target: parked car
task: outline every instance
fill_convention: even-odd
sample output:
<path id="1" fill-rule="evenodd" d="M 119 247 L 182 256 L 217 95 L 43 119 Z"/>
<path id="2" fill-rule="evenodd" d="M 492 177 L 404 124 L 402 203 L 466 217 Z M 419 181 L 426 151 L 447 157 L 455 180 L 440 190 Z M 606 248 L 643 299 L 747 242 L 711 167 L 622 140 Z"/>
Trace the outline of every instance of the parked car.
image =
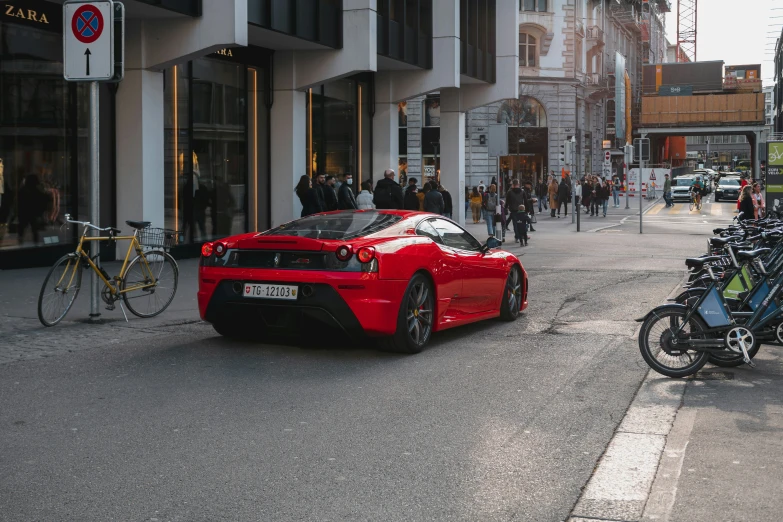
<path id="1" fill-rule="evenodd" d="M 718 185 L 715 191 L 715 196 L 714 200 L 717 202 L 723 199 L 729 199 L 734 200 L 738 199 L 741 184 L 740 182 L 740 178 L 735 176 L 723 176 L 719 181 Z"/>
<path id="2" fill-rule="evenodd" d="M 456 223 L 444 217 L 429 213 L 389 210 L 360 210 L 317 214 L 298 219 L 264 232 L 238 235 L 203 244 L 197 294 L 200 314 L 220 335 L 263 339 L 271 334 L 285 335 L 300 332 L 319 332 L 326 326 L 342 330 L 354 339 L 379 338 L 382 350 L 416 354 L 427 346 L 434 332 L 490 318 L 513 320 L 527 307 L 528 276 L 516 255 L 499 249 L 500 242 L 492 237 L 484 245 Z"/>
<path id="3" fill-rule="evenodd" d="M 691 176 L 679 176 L 672 181 L 672 200 L 690 200 L 690 188 L 695 178 Z"/>

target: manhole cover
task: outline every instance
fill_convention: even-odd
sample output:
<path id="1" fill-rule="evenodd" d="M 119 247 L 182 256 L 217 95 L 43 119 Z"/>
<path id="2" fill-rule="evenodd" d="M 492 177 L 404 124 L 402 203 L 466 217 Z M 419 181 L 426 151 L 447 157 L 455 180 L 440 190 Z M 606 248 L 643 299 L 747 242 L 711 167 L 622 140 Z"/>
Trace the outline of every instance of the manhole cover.
<path id="1" fill-rule="evenodd" d="M 704 372 L 700 372 L 696 374 L 695 379 L 702 380 L 734 380 L 734 373 L 727 371 L 706 371 Z"/>

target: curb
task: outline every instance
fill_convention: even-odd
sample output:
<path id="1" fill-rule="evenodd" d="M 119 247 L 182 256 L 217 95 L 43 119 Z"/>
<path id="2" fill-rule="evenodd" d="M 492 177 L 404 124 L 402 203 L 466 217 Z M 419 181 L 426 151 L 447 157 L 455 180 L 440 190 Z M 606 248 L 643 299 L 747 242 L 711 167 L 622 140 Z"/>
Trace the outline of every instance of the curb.
<path id="1" fill-rule="evenodd" d="M 652 495 L 653 485 L 660 465 L 669 465 L 676 473 L 679 465 L 681 469 L 683 451 L 672 453 L 671 457 L 681 457 L 676 461 L 661 463 L 661 459 L 683 399 L 688 380 L 682 379 L 670 379 L 649 369 L 621 422 L 567 520 L 567 522 L 640 520 L 650 504 L 649 510 L 658 513 L 666 510 L 672 501 L 670 491 L 659 488 Z M 667 297 L 671 297 L 680 291 L 679 283 Z M 677 447 L 688 444 L 679 436 Z M 638 329 L 634 336 L 638 336 Z"/>

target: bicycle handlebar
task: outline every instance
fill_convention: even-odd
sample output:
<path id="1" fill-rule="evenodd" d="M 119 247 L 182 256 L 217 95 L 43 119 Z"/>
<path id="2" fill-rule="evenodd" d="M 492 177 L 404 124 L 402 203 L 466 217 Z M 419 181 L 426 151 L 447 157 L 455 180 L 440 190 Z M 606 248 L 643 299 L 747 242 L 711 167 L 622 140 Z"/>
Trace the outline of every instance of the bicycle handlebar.
<path id="1" fill-rule="evenodd" d="M 65 222 L 84 226 L 86 228 L 91 228 L 97 231 L 102 232 L 106 231 L 111 232 L 115 231 L 119 232 L 119 230 L 113 227 L 109 227 L 101 228 L 88 222 L 73 220 L 70 219 L 70 214 L 65 214 Z"/>

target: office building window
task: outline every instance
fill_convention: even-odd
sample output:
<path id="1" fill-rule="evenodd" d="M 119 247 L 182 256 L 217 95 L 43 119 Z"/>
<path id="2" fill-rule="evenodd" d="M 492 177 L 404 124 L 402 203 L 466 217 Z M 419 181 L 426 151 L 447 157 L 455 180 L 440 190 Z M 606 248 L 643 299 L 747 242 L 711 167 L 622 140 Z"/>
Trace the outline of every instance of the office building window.
<path id="1" fill-rule="evenodd" d="M 520 0 L 520 11 L 532 11 L 547 12 L 547 0 Z"/>
<path id="2" fill-rule="evenodd" d="M 522 66 L 532 67 L 536 66 L 537 59 L 536 58 L 536 38 L 526 33 L 521 33 L 519 39 L 519 65 Z"/>

